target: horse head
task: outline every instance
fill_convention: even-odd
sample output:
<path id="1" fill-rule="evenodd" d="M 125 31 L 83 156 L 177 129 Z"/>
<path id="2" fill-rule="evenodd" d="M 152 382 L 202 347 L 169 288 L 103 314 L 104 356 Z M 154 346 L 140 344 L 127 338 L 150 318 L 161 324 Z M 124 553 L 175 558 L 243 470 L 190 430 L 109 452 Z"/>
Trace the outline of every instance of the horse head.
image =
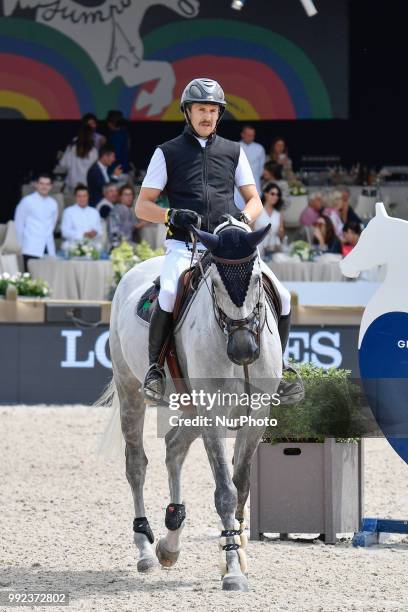
<path id="1" fill-rule="evenodd" d="M 221 329 L 227 337 L 227 353 L 230 360 L 239 365 L 248 365 L 258 359 L 260 352 L 260 334 L 265 317 L 265 310 L 261 271 L 257 247 L 269 230 L 270 225 L 253 232 L 245 225 L 230 218 L 227 222 L 217 227 L 213 235 L 195 228 L 195 232 L 201 243 L 210 251 L 211 263 L 209 277 L 212 285 L 211 289 L 215 315 Z"/>
<path id="2" fill-rule="evenodd" d="M 349 254 L 341 261 L 340 266 L 342 273 L 346 276 L 352 278 L 357 278 L 362 271 L 387 263 L 392 256 L 395 245 L 395 223 L 401 223 L 405 224 L 406 222 L 389 217 L 383 203 L 380 202 L 376 204 L 376 214 L 363 231 L 357 244 Z"/>
<path id="3" fill-rule="evenodd" d="M 188 18 L 193 18 L 197 16 L 199 12 L 200 6 L 200 0 L 160 0 L 157 4 L 163 5 L 169 8 L 180 15 L 181 17 Z"/>

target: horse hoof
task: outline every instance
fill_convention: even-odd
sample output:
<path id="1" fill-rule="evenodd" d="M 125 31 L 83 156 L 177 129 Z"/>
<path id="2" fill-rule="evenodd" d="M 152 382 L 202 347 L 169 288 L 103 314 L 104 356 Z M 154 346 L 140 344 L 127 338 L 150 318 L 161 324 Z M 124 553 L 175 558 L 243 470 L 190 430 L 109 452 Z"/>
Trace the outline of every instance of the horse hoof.
<path id="1" fill-rule="evenodd" d="M 157 567 L 157 560 L 153 557 L 147 557 L 142 559 L 138 560 L 137 565 L 137 569 L 139 573 L 149 573 Z"/>
<path id="2" fill-rule="evenodd" d="M 248 592 L 249 588 L 247 578 L 243 575 L 225 575 L 222 581 L 222 590 L 229 591 L 233 591 Z"/>
<path id="3" fill-rule="evenodd" d="M 173 566 L 177 562 L 180 552 L 181 551 L 173 552 L 169 551 L 165 548 L 163 539 L 161 539 L 157 542 L 156 549 L 156 555 L 159 562 L 163 567 L 169 568 Z"/>

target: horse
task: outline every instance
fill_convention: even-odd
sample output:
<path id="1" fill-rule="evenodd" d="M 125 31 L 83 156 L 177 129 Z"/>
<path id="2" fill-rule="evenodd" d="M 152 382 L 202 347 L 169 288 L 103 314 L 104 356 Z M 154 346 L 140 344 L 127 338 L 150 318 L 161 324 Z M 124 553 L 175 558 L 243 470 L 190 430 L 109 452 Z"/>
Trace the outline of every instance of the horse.
<path id="1" fill-rule="evenodd" d="M 137 265 L 123 276 L 113 298 L 110 325 L 110 348 L 113 371 L 112 383 L 105 397 L 119 401 L 122 433 L 125 441 L 126 475 L 132 491 L 135 512 L 134 541 L 139 552 L 138 572 L 148 572 L 160 563 L 164 568 L 176 564 L 181 548 L 181 535 L 185 520 L 180 480 L 182 466 L 191 444 L 198 436 L 202 437 L 215 482 L 215 506 L 223 527 L 219 542 L 222 590 L 248 591 L 247 579 L 245 506 L 249 493 L 251 461 L 264 432 L 270 412 L 270 404 L 264 403 L 258 407 L 253 425 L 249 419 L 237 430 L 234 448 L 232 477 L 228 466 L 225 427 L 215 427 L 204 422 L 197 428 L 180 421 L 166 432 L 165 438 L 170 500 L 165 519 L 167 534 L 158 541 L 155 552 L 153 548 L 154 537 L 146 517 L 143 494 L 147 459 L 143 444 L 143 425 L 146 407 L 140 389 L 148 364 L 148 324 L 135 314 L 139 301 L 159 271 L 163 257 L 157 257 Z M 246 225 L 231 219 L 216 229 L 214 235 L 195 229 L 201 242 L 207 249 L 208 267 L 204 269 L 194 297 L 174 329 L 174 341 L 183 375 L 188 381 L 209 380 L 216 386 L 218 380 L 222 379 L 228 390 L 235 389 L 240 380 L 247 390 L 248 381 L 255 381 L 272 396 L 277 390 L 282 374 L 282 350 L 273 306 L 266 297 L 262 281 L 262 266 L 257 247 L 271 226 L 252 232 Z M 208 406 L 199 403 L 190 406 L 191 414 L 201 417 L 208 416 Z M 230 411 L 236 416 L 243 408 L 234 404 Z M 243 380 L 244 369 L 248 377 Z"/>
<path id="2" fill-rule="evenodd" d="M 141 90 L 134 105 L 138 111 L 148 106 L 147 116 L 154 116 L 169 106 L 173 99 L 173 92 L 176 79 L 171 63 L 164 61 L 144 60 L 144 50 L 140 30 L 142 22 L 148 10 L 154 6 L 163 6 L 176 13 L 181 17 L 189 19 L 198 16 L 200 5 L 199 0 L 103 0 L 84 4 L 69 0 L 4 0 L 4 16 L 11 16 L 17 8 L 35 10 L 35 20 L 44 25 L 54 28 L 78 44 L 92 60 L 106 85 L 119 76 L 128 88 L 152 81 L 157 81 L 153 91 Z"/>

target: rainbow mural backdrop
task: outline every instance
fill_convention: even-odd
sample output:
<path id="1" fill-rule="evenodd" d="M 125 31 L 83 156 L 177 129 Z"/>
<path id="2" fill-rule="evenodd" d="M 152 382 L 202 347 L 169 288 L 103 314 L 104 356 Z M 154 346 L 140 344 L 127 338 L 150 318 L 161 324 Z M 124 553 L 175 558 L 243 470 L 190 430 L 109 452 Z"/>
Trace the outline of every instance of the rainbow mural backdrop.
<path id="1" fill-rule="evenodd" d="M 154 97 L 157 80 L 154 75 L 138 85 L 130 86 L 118 75 L 107 84 L 98 67 L 85 50 L 71 38 L 53 27 L 30 20 L 11 16 L 0 19 L 0 109 L 11 109 L 19 116 L 28 119 L 77 119 L 86 112 L 93 112 L 102 119 L 111 108 L 121 109 L 130 119 L 171 121 L 183 119 L 179 110 L 179 98 L 184 85 L 195 76 L 208 76 L 221 82 L 228 98 L 228 117 L 241 120 L 274 119 L 326 119 L 334 116 L 328 89 L 319 70 L 302 48 L 283 36 L 265 28 L 231 20 L 199 19 L 178 21 L 158 27 L 143 37 L 144 66 L 158 62 L 168 63 L 175 77 L 170 96 L 164 107 L 152 113 L 152 107 L 140 105 L 144 96 Z"/>

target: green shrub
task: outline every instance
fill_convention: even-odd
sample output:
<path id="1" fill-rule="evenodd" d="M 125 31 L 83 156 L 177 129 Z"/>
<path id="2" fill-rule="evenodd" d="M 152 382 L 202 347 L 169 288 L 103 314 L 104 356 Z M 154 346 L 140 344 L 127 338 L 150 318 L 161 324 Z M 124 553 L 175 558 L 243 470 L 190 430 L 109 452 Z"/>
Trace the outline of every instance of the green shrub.
<path id="1" fill-rule="evenodd" d="M 367 429 L 368 424 L 372 427 L 372 421 L 363 408 L 365 406 L 364 395 L 359 386 L 351 381 L 349 370 L 332 368 L 325 370 L 309 363 L 296 365 L 305 384 L 305 397 L 303 401 L 293 406 L 271 406 L 270 417 L 277 419 L 277 427 L 267 427 L 263 440 L 273 443 L 282 442 L 323 442 L 326 437 L 334 437 L 338 441 L 348 441 L 357 442 Z M 289 380 L 296 375 L 290 372 L 285 374 L 285 378 Z"/>

